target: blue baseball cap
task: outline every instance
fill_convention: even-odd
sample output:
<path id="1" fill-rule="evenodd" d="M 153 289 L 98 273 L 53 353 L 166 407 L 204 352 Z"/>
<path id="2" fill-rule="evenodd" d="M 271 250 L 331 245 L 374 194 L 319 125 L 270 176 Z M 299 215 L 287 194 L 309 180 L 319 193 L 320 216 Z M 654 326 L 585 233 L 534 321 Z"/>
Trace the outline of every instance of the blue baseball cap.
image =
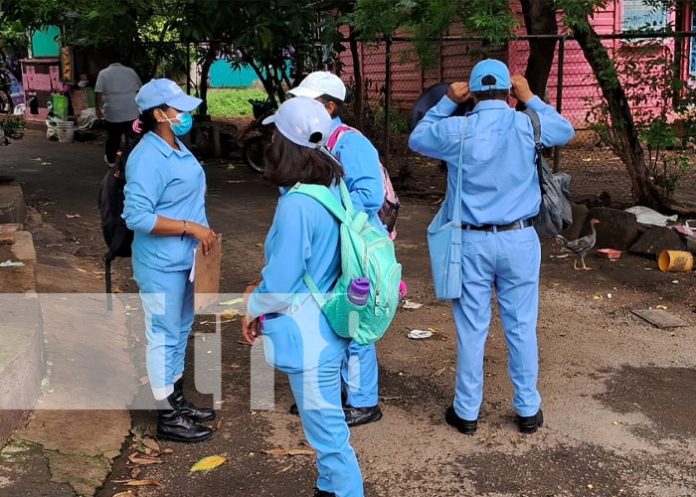
<path id="1" fill-rule="evenodd" d="M 480 92 L 492 90 L 510 90 L 511 84 L 509 69 L 502 61 L 494 59 L 487 59 L 477 63 L 473 68 L 470 76 L 469 85 L 470 92 Z M 482 80 L 488 76 L 493 77 L 494 83 L 484 84 Z"/>
<path id="2" fill-rule="evenodd" d="M 263 120 L 263 124 L 275 124 L 277 130 L 290 141 L 301 146 L 316 149 L 324 147 L 330 136 L 332 128 L 332 119 L 323 104 L 316 100 L 305 96 L 297 96 L 284 102 L 273 115 Z"/>
<path id="3" fill-rule="evenodd" d="M 187 95 L 176 82 L 165 78 L 160 79 L 154 79 L 142 86 L 135 97 L 135 101 L 138 107 L 141 112 L 164 104 L 180 111 L 189 112 L 195 109 L 202 103 L 201 99 Z"/>

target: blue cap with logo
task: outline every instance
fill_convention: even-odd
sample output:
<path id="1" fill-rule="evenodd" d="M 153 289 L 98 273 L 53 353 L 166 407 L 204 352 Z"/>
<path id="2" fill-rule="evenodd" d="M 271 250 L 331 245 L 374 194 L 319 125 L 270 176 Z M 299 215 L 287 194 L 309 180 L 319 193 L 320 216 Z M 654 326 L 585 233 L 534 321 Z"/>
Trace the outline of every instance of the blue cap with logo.
<path id="1" fill-rule="evenodd" d="M 507 66 L 499 60 L 493 59 L 487 59 L 477 63 L 473 68 L 470 76 L 469 89 L 472 92 L 480 92 L 492 90 L 510 90 L 511 86 L 510 74 Z M 486 80 L 484 85 L 484 78 Z"/>
<path id="2" fill-rule="evenodd" d="M 136 104 L 141 112 L 164 104 L 177 110 L 184 112 L 189 112 L 195 109 L 202 103 L 201 99 L 187 95 L 176 82 L 165 78 L 160 79 L 153 79 L 141 87 L 135 98 Z"/>

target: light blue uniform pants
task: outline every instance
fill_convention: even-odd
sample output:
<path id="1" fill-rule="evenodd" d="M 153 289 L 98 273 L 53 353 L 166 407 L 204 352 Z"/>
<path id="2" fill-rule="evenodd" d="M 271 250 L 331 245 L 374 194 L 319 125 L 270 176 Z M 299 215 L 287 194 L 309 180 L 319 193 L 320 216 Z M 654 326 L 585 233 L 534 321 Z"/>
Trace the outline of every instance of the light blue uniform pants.
<path id="1" fill-rule="evenodd" d="M 296 400 L 305 434 L 311 446 L 316 450 L 318 474 L 317 488 L 326 492 L 335 493 L 337 497 L 364 497 L 362 476 L 355 453 L 349 442 L 350 434 L 341 404 L 341 369 L 345 358 L 340 355 L 316 368 L 299 373 L 288 374 L 290 385 Z"/>
<path id="2" fill-rule="evenodd" d="M 149 380 L 155 399 L 162 400 L 172 393 L 174 384 L 184 371 L 187 342 L 194 320 L 193 297 L 193 284 L 188 279 L 190 271 L 164 272 L 134 264 L 134 277 L 138 285 L 144 310 L 147 342 L 146 362 Z"/>
<path id="3" fill-rule="evenodd" d="M 376 347 L 375 344 L 365 345 L 363 346 L 351 341 L 342 370 L 343 383 L 346 389 L 347 395 L 347 405 L 359 408 L 378 406 L 378 367 Z"/>
<path id="4" fill-rule="evenodd" d="M 463 230 L 463 293 L 460 299 L 453 301 L 453 310 L 457 333 L 457 345 L 458 357 L 454 405 L 455 411 L 460 418 L 467 420 L 477 420 L 482 399 L 484 349 L 491 317 L 492 292 L 495 287 L 508 353 L 508 370 L 514 389 L 513 405 L 519 416 L 532 416 L 539 410 L 541 399 L 537 388 L 538 366 L 538 352 L 536 332 L 539 295 L 539 277 L 541 256 L 540 243 L 534 228 L 497 232 Z"/>

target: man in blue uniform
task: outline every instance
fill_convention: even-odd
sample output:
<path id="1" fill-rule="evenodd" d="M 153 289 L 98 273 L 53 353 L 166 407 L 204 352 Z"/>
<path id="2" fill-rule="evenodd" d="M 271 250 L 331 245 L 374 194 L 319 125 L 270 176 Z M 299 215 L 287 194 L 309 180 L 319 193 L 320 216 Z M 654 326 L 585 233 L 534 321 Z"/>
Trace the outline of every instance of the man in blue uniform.
<path id="1" fill-rule="evenodd" d="M 422 119 L 411 134 L 409 144 L 413 150 L 429 157 L 446 161 L 448 168 L 448 190 L 446 205 L 451 220 L 455 209 L 462 209 L 462 297 L 452 302 L 457 334 L 458 359 L 454 403 L 446 411 L 446 421 L 463 433 L 472 434 L 476 431 L 483 386 L 483 355 L 490 322 L 492 292 L 495 288 L 509 353 L 509 372 L 514 389 L 513 403 L 520 432 L 533 434 L 543 423 L 540 394 L 537 389 L 538 353 L 536 332 L 541 252 L 540 243 L 531 221 L 539 212 L 541 199 L 539 181 L 535 164 L 535 147 L 532 123 L 528 116 L 511 108 L 506 102 L 510 95 L 538 113 L 541 122 L 542 142 L 547 147 L 566 144 L 574 135 L 572 125 L 552 108 L 531 92 L 523 76 L 510 77 L 508 66 L 497 60 L 488 59 L 478 63 L 472 70 L 469 83 L 453 83 L 448 92 Z M 461 205 L 453 205 L 461 139 L 463 143 Z M 478 102 L 472 112 L 463 117 L 450 117 L 457 105 L 472 97 Z"/>
<path id="2" fill-rule="evenodd" d="M 346 131 L 330 151 L 341 161 L 345 174 L 344 180 L 349 190 L 355 209 L 367 212 L 371 224 L 386 233 L 386 229 L 377 214 L 384 203 L 385 193 L 381 166 L 377 150 L 364 135 L 356 131 Z M 346 391 L 346 421 L 350 427 L 377 421 L 383 416 L 378 403 L 378 368 L 376 348 L 374 344 L 363 346 L 351 342 L 343 371 L 343 380 Z M 332 135 L 343 123 L 339 114 L 346 98 L 346 87 L 340 78 L 331 72 L 317 71 L 309 74 L 296 88 L 291 89 L 289 93 L 295 96 L 304 96 L 318 100 L 324 104 L 332 119 Z"/>

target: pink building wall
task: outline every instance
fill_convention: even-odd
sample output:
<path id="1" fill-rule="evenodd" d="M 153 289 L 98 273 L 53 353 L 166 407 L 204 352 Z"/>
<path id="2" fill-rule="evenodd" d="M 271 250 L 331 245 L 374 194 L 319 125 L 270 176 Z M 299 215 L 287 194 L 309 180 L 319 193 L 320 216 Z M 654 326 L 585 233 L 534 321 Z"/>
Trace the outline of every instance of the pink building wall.
<path id="1" fill-rule="evenodd" d="M 395 108 L 407 111 L 423 89 L 442 81 L 467 80 L 472 66 L 480 57 L 480 46 L 479 42 L 445 41 L 440 45 L 435 66 L 424 70 L 418 62 L 413 46 L 408 42 L 394 42 L 392 57 L 392 102 Z M 562 111 L 578 129 L 587 128 L 587 112 L 602 97 L 597 82 L 578 44 L 573 41 L 566 41 L 564 54 Z M 369 96 L 374 99 L 382 96 L 385 82 L 385 44 L 360 46 L 363 75 L 368 81 Z M 593 17 L 592 24 L 598 34 L 617 34 L 623 32 L 623 0 L 610 0 L 603 9 L 597 11 Z M 529 51 L 528 42 L 524 40 L 513 40 L 499 51 L 489 55 L 507 62 L 512 73 L 523 74 L 526 68 Z M 635 45 L 624 40 L 604 40 L 604 44 L 612 57 L 622 53 L 638 50 Z M 552 105 L 556 105 L 558 74 L 558 52 L 557 48 L 549 80 L 547 98 Z M 349 84 L 352 80 L 352 59 L 348 49 L 339 56 L 344 67 L 340 75 Z M 659 108 L 661 104 L 655 95 L 648 94 L 646 100 L 639 103 L 633 102 L 633 108 L 649 112 Z M 664 54 L 674 54 L 675 46 L 674 39 L 668 39 L 660 45 Z M 523 23 L 521 8 L 518 0 L 512 0 L 511 6 Z M 682 71 L 682 77 L 688 77 L 689 63 L 685 55 Z M 690 24 L 676 29 L 690 29 L 691 12 L 687 9 L 684 17 Z M 646 63 L 646 71 L 657 70 Z M 688 42 L 684 48 L 684 54 L 689 54 Z M 674 23 L 674 13 L 667 20 Z M 453 26 L 452 34 L 458 34 L 457 28 Z M 520 26 L 520 35 L 525 33 L 524 27 Z M 559 16 L 559 27 L 563 29 L 562 20 Z"/>

